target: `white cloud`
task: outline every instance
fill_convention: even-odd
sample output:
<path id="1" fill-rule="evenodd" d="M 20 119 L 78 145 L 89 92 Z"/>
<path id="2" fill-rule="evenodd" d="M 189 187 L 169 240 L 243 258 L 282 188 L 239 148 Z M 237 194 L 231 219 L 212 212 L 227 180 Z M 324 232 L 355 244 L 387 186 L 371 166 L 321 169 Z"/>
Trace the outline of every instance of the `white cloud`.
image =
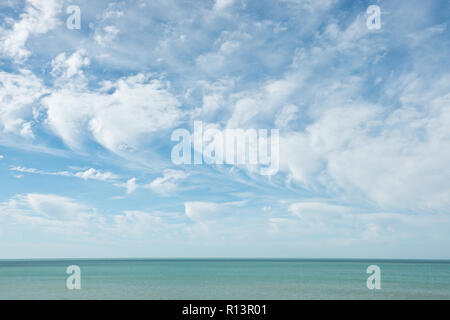
<path id="1" fill-rule="evenodd" d="M 103 87 L 95 91 L 81 91 L 68 88 L 63 88 L 42 99 L 42 103 L 47 109 L 47 122 L 51 129 L 70 147 L 74 149 L 81 149 L 84 141 L 91 136 L 100 144 L 107 149 L 119 154 L 139 149 L 140 144 L 148 143 L 152 134 L 172 127 L 177 124 L 183 113 L 179 108 L 180 102 L 166 90 L 166 84 L 159 80 L 150 80 L 148 76 L 141 74 L 137 75 L 120 79 L 114 82 L 105 82 Z"/>
<path id="2" fill-rule="evenodd" d="M 291 104 L 284 106 L 281 111 L 277 116 L 274 123 L 276 128 L 281 128 L 285 129 L 290 127 L 289 126 L 290 122 L 297 120 L 299 109 L 297 106 Z"/>
<path id="3" fill-rule="evenodd" d="M 73 172 L 65 171 L 51 172 L 37 169 L 33 168 L 29 168 L 16 166 L 10 169 L 10 170 L 18 172 L 36 174 L 46 175 L 63 176 L 80 178 L 86 180 L 94 180 L 105 181 L 105 182 L 117 180 L 119 176 L 110 172 L 106 172 L 91 168 L 84 171 Z"/>
<path id="4" fill-rule="evenodd" d="M 5 202 L 0 202 L 0 220 L 3 226 L 7 226 L 10 228 L 18 228 L 22 231 L 26 230 L 49 232 L 64 235 L 75 235 L 73 236 L 86 235 L 95 236 L 95 239 L 105 239 L 111 236 L 118 237 L 122 237 L 132 235 L 137 236 L 150 231 L 155 232 L 160 236 L 164 234 L 165 228 L 170 226 L 159 215 L 160 213 L 153 214 L 141 211 L 126 210 L 121 213 L 115 214 L 108 217 L 103 216 L 94 208 L 77 202 L 73 199 L 66 197 L 53 194 L 47 194 L 29 193 L 31 194 L 17 195 Z"/>
<path id="5" fill-rule="evenodd" d="M 32 125 L 34 121 L 34 117 L 35 103 L 37 99 L 47 92 L 41 80 L 30 71 L 22 69 L 16 74 L 0 71 L 0 127 L 5 134 L 9 133 L 30 139 L 34 137 L 32 129 Z"/>
<path id="6" fill-rule="evenodd" d="M 281 141 L 281 166 L 285 165 L 294 179 L 306 185 L 317 183 L 325 185 L 331 190 L 338 191 L 340 187 L 350 193 L 361 193 L 382 207 L 405 208 L 416 210 L 444 209 L 450 205 L 450 199 L 446 196 L 450 191 L 450 185 L 445 177 L 450 175 L 450 170 L 445 160 L 450 157 L 450 128 L 445 124 L 450 114 L 450 106 L 447 96 L 430 99 L 427 111 L 421 111 L 406 105 L 386 116 L 378 106 L 362 105 L 353 105 L 330 109 L 320 115 L 316 121 L 307 127 L 304 132 L 287 134 Z"/>
<path id="7" fill-rule="evenodd" d="M 195 109 L 192 115 L 193 118 L 200 118 L 204 121 L 211 119 L 215 117 L 218 111 L 227 108 L 227 102 L 226 95 L 230 94 L 233 90 L 236 82 L 232 79 L 221 79 L 221 80 L 210 82 L 202 80 L 197 82 L 197 88 L 203 92 L 202 98 L 202 102 L 201 107 Z M 189 90 L 185 97 L 189 102 L 190 96 L 190 92 Z"/>
<path id="8" fill-rule="evenodd" d="M 321 202 L 299 202 L 290 205 L 289 210 L 294 214 L 300 217 L 323 214 L 340 214 L 349 212 L 349 208 L 345 206 L 334 205 Z"/>
<path id="9" fill-rule="evenodd" d="M 81 77 L 83 74 L 82 68 L 88 66 L 90 63 L 90 59 L 86 55 L 86 50 L 81 49 L 76 51 L 71 55 L 67 57 L 65 52 L 59 54 L 56 58 L 52 60 L 52 75 L 65 79 L 71 78 L 76 75 Z"/>
<path id="10" fill-rule="evenodd" d="M 119 34 L 120 30 L 116 27 L 112 25 L 108 25 L 110 26 L 106 26 L 101 29 L 97 29 L 94 36 L 95 41 L 100 45 L 104 47 L 111 43 L 117 36 Z"/>
<path id="11" fill-rule="evenodd" d="M 95 211 L 83 205 L 78 204 L 69 198 L 51 194 L 42 194 L 32 193 L 23 195 L 16 195 L 6 202 L 0 203 L 0 207 L 2 214 L 1 218 L 13 223 L 25 226 L 31 229 L 41 229 L 48 231 L 65 234 L 84 233 L 91 227 L 91 223 L 98 219 Z"/>
<path id="12" fill-rule="evenodd" d="M 30 36 L 38 34 L 43 34 L 55 28 L 59 23 L 57 16 L 62 7 L 62 2 L 57 0 L 48 0 L 44 1 L 40 0 L 27 0 L 27 1 L 24 11 L 20 16 L 20 20 L 11 22 L 11 29 L 4 30 L 0 28 L 0 52 L 4 55 L 11 57 L 17 62 L 22 62 L 28 58 L 31 54 L 25 47 L 27 41 Z"/>
<path id="13" fill-rule="evenodd" d="M 252 37 L 248 33 L 239 31 L 235 32 L 231 32 L 223 31 L 218 39 L 213 43 L 213 50 L 199 55 L 195 59 L 196 65 L 202 72 L 202 74 L 214 75 L 216 78 L 226 70 L 231 68 L 234 69 L 239 69 L 242 63 L 240 55 L 240 49 L 246 46 L 245 43 L 251 41 Z M 219 83 L 225 81 L 220 79 Z"/>
<path id="14" fill-rule="evenodd" d="M 136 183 L 136 180 L 138 180 L 134 177 L 124 182 L 126 183 L 118 183 L 114 184 L 115 186 L 125 188 L 127 194 L 131 194 L 132 193 L 140 187 L 142 187 Z M 123 198 L 122 196 L 121 198 Z"/>
<path id="15" fill-rule="evenodd" d="M 109 19 L 113 19 L 122 17 L 123 15 L 124 17 L 124 12 L 118 8 L 125 5 L 124 3 L 116 3 L 112 2 L 108 4 L 108 8 L 105 11 L 102 16 L 102 21 Z"/>
<path id="16" fill-rule="evenodd" d="M 126 192 L 129 194 L 133 193 L 137 188 L 138 187 L 136 183 L 136 178 L 130 178 L 126 183 Z"/>
<path id="17" fill-rule="evenodd" d="M 227 125 L 231 127 L 261 127 L 270 125 L 281 127 L 280 150 L 281 171 L 288 173 L 288 181 L 294 181 L 303 187 L 314 190 L 320 185 L 336 196 L 343 195 L 353 197 L 354 201 L 368 200 L 385 209 L 444 210 L 450 205 L 450 198 L 445 196 L 450 192 L 450 184 L 445 179 L 450 173 L 444 159 L 450 158 L 450 144 L 448 76 L 441 74 L 429 74 L 423 70 L 412 71 L 401 76 L 383 78 L 384 93 L 375 93 L 379 102 L 368 102 L 360 93 L 368 90 L 365 83 L 367 75 L 356 70 L 379 62 L 386 53 L 386 43 L 375 37 L 369 37 L 368 29 L 364 27 L 364 16 L 360 15 L 344 29 L 332 23 L 318 37 L 317 45 L 311 48 L 297 50 L 291 70 L 281 77 L 266 81 L 259 89 L 235 94 L 238 98 L 234 104 Z M 326 77 L 316 70 L 334 64 L 335 71 Z M 423 55 L 418 54 L 414 65 L 423 66 L 428 64 Z M 336 64 L 336 59 L 346 59 L 353 63 Z M 296 110 L 291 101 L 300 107 Z"/>
<path id="18" fill-rule="evenodd" d="M 99 171 L 93 168 L 87 169 L 89 170 L 74 173 L 74 176 L 86 180 L 90 179 L 94 180 L 107 181 L 114 180 L 119 178 L 120 177 L 110 172 L 105 172 Z"/>
<path id="19" fill-rule="evenodd" d="M 137 178 L 132 178 L 124 183 L 115 183 L 116 186 L 125 188 L 127 194 L 133 193 L 136 189 L 141 188 L 149 189 L 156 193 L 163 196 L 167 196 L 176 190 L 179 186 L 179 182 L 187 178 L 189 174 L 183 171 L 170 169 L 165 169 L 162 176 L 155 179 L 151 182 L 147 184 L 140 184 L 136 183 Z"/>
<path id="20" fill-rule="evenodd" d="M 179 185 L 179 181 L 188 178 L 189 174 L 183 171 L 170 169 L 165 169 L 162 177 L 157 178 L 144 187 L 151 189 L 153 191 L 162 195 L 166 195 L 174 191 Z"/>
<path id="21" fill-rule="evenodd" d="M 215 0 L 214 6 L 213 9 L 217 11 L 220 11 L 225 9 L 229 7 L 234 4 L 235 0 Z"/>
<path id="22" fill-rule="evenodd" d="M 115 24 L 118 24 L 118 19 L 125 15 L 124 10 L 130 9 L 126 3 L 122 2 L 109 2 L 107 8 L 101 16 L 97 16 L 97 20 L 93 37 L 94 41 L 99 45 L 104 48 L 108 47 L 116 38 L 121 31 Z M 94 25 L 91 26 L 94 27 Z"/>
<path id="23" fill-rule="evenodd" d="M 287 106 L 290 97 L 299 86 L 298 79 L 288 76 L 284 79 L 268 80 L 260 89 L 242 93 L 239 98 L 232 107 L 232 114 L 227 122 L 227 126 L 231 128 L 249 128 L 254 127 L 258 128 L 260 124 L 273 119 L 279 111 L 281 107 L 285 106 L 284 114 L 278 116 L 278 124 L 283 124 L 282 121 L 291 120 L 286 117 L 293 118 L 295 111 L 292 106 Z M 282 120 L 282 117 L 287 118 Z"/>
<path id="24" fill-rule="evenodd" d="M 4 156 L 0 154 L 0 160 L 5 158 L 4 157 Z"/>

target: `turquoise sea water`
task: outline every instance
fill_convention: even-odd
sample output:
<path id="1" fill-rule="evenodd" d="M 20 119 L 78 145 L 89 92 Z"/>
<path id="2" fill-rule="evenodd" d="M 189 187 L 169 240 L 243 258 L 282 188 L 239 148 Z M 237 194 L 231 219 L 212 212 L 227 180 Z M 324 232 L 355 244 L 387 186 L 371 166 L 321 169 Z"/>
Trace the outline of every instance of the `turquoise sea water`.
<path id="1" fill-rule="evenodd" d="M 138 260 L 85 260 L 0 260 L 0 299 L 450 299 L 450 261 L 336 260 Z M 81 269 L 81 290 L 67 290 L 66 285 L 66 268 L 70 265 L 78 265 Z M 368 290 L 366 286 L 367 277 L 366 270 L 368 266 L 375 264 L 381 268 L 381 290 Z"/>

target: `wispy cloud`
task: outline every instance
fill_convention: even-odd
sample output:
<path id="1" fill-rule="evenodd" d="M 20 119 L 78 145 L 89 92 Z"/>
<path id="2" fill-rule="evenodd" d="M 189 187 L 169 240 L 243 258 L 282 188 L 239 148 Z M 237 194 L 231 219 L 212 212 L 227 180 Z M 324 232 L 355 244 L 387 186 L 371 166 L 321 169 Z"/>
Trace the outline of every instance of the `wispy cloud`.
<path id="1" fill-rule="evenodd" d="M 74 177 L 86 180 L 92 180 L 107 181 L 105 182 L 111 181 L 115 181 L 121 177 L 110 172 L 105 172 L 92 168 L 88 169 L 84 171 L 73 172 L 69 171 L 58 171 L 54 172 L 41 170 L 33 168 L 29 168 L 16 166 L 10 168 L 11 171 L 34 174 L 45 175 L 61 176 L 70 177 Z"/>
<path id="2" fill-rule="evenodd" d="M 144 186 L 153 191 L 162 195 L 166 195 L 176 190 L 179 185 L 179 182 L 189 177 L 189 174 L 183 171 L 177 170 L 167 169 L 163 171 L 163 176 L 157 178 L 150 183 Z"/>
<path id="3" fill-rule="evenodd" d="M 16 62 L 22 62 L 28 58 L 31 54 L 31 52 L 25 48 L 26 43 L 30 36 L 35 35 L 44 34 L 56 27 L 60 22 L 57 16 L 62 7 L 62 2 L 57 0 L 42 1 L 36 0 L 27 0 L 24 12 L 20 16 L 20 20 L 9 20 L 10 28 L 6 29 L 0 29 L 0 45 L 0 53 L 13 58 Z"/>

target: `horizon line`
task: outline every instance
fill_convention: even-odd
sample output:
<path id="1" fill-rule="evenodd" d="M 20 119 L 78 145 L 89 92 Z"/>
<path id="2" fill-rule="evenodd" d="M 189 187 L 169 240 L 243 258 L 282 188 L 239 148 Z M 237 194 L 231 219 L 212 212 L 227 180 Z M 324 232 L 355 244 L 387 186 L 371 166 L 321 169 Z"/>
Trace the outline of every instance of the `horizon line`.
<path id="1" fill-rule="evenodd" d="M 99 257 L 95 258 L 71 257 L 69 258 L 0 258 L 0 262 L 5 261 L 53 261 L 76 260 L 92 260 L 96 261 L 109 260 L 150 260 L 159 261 L 168 260 L 181 261 L 196 260 L 200 261 L 217 260 L 217 261 L 224 260 L 249 260 L 260 261 L 264 260 L 281 261 L 354 261 L 392 261 L 396 262 L 407 261 L 419 261 L 450 262 L 450 258 L 291 258 L 283 257 L 279 258 L 271 257 Z"/>

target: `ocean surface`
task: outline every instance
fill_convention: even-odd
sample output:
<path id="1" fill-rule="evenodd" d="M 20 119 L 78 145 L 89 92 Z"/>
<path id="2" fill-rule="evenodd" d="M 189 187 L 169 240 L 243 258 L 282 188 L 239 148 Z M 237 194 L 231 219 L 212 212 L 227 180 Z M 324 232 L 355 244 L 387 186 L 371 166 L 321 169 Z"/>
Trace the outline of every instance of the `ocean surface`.
<path id="1" fill-rule="evenodd" d="M 386 260 L 203 260 L 148 260 L 144 259 L 128 260 L 82 260 L 0 260 L 0 299 L 450 299 L 450 261 Z M 78 265 L 81 270 L 81 290 L 67 290 L 66 285 L 66 268 L 71 265 Z M 366 272 L 368 265 L 378 265 L 381 269 L 381 290 L 369 290 L 366 285 L 366 281 L 369 276 Z"/>

